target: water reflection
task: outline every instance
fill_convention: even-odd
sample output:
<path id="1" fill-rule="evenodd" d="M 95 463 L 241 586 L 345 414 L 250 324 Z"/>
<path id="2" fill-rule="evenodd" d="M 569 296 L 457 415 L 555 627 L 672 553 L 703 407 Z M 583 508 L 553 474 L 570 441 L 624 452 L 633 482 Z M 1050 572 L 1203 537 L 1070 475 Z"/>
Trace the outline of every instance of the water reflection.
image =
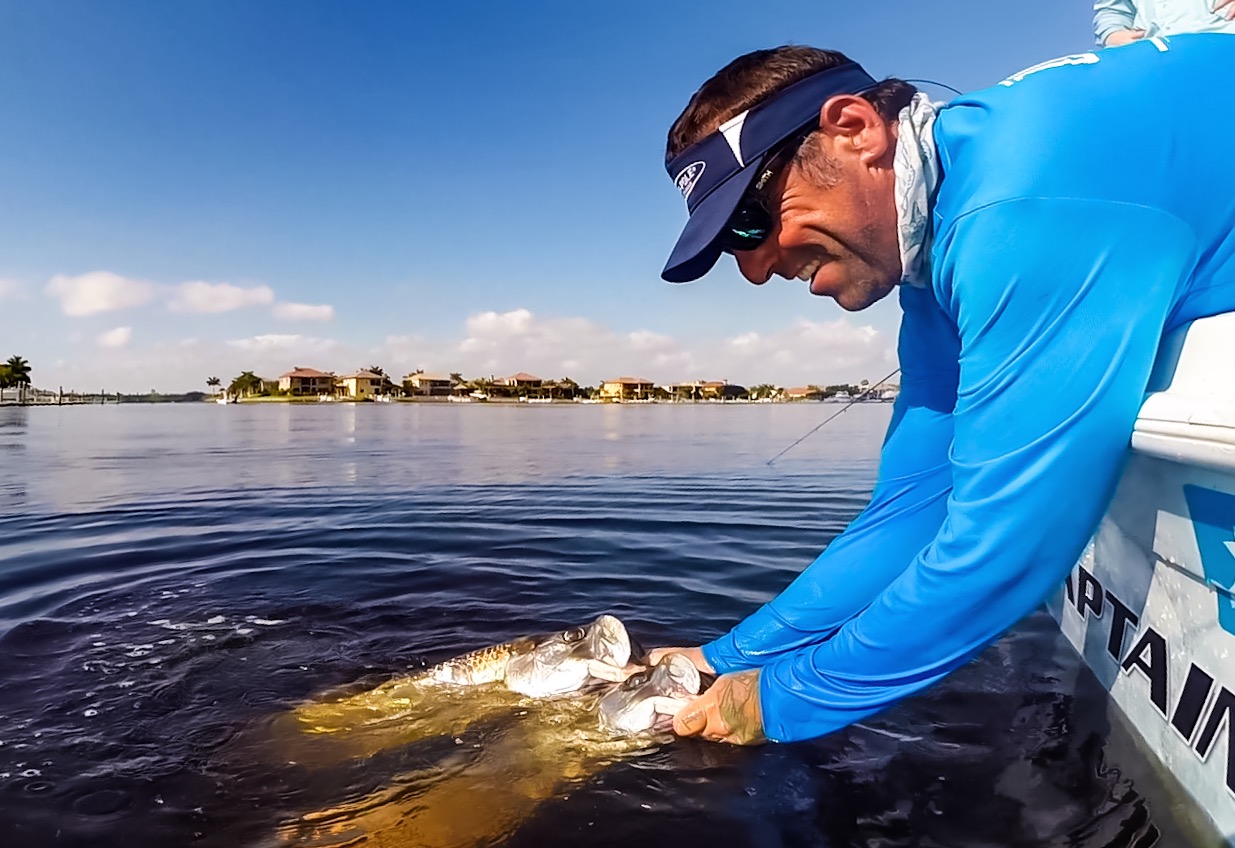
<path id="1" fill-rule="evenodd" d="M 858 727 L 814 742 L 747 750 L 683 740 L 600 764 L 538 754 L 559 744 L 518 723 L 464 724 L 461 732 L 391 744 L 402 724 L 370 728 L 382 744 L 328 756 L 319 749 L 279 747 L 275 724 L 298 704 L 374 686 L 466 649 L 615 613 L 645 645 L 692 643 L 714 637 L 785 585 L 861 509 L 870 488 L 887 407 L 855 408 L 769 470 L 763 461 L 820 421 L 821 406 L 486 408 L 481 405 L 205 405 L 199 406 L 2 409 L 0 441 L 21 442 L 0 478 L 0 845 L 39 848 L 50 844 L 252 846 L 337 841 L 359 831 L 392 834 L 386 844 L 410 844 L 404 821 L 434 822 L 433 833 L 482 805 L 488 792 L 512 792 L 498 830 L 475 835 L 481 818 L 466 817 L 472 839 L 513 846 L 847 845 L 1052 846 L 1099 848 L 1210 844 L 1105 710 L 1106 698 L 1041 611 L 937 687 Z"/>

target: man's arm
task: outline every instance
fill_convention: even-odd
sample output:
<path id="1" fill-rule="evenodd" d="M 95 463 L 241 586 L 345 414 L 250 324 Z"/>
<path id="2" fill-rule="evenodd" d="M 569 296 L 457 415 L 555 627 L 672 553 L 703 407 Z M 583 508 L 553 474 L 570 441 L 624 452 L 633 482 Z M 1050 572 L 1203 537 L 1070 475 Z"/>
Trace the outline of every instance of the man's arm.
<path id="1" fill-rule="evenodd" d="M 1164 324 L 1195 260 L 1194 236 L 1177 218 L 1144 207 L 1095 201 L 1031 199 L 1005 202 L 969 214 L 940 239 L 944 270 L 936 285 L 941 302 L 955 318 L 961 337 L 960 378 L 951 461 L 953 489 L 940 533 L 874 601 L 827 641 L 784 655 L 761 669 L 759 685 L 763 727 L 768 738 L 783 741 L 812 737 L 839 729 L 931 684 L 964 663 L 1058 587 L 1092 533 L 1115 487 Z"/>
<path id="2" fill-rule="evenodd" d="M 1135 32 L 1143 36 L 1143 32 L 1135 28 L 1135 8 L 1133 0 L 1094 0 L 1094 25 L 1095 37 L 1099 45 L 1106 46 L 1108 40 L 1114 33 Z M 1136 38 L 1127 38 L 1118 43 L 1125 43 Z"/>
<path id="3" fill-rule="evenodd" d="M 881 454 L 879 476 L 870 504 L 784 592 L 746 619 L 726 635 L 703 647 L 703 657 L 719 673 L 758 667 L 783 654 L 826 639 L 848 620 L 871 603 L 935 536 L 945 516 L 952 475 L 947 456 L 953 439 L 951 413 L 956 398 L 958 342 L 954 327 L 928 291 L 906 287 L 900 293 L 904 313 L 898 346 L 902 368 L 901 389 Z"/>

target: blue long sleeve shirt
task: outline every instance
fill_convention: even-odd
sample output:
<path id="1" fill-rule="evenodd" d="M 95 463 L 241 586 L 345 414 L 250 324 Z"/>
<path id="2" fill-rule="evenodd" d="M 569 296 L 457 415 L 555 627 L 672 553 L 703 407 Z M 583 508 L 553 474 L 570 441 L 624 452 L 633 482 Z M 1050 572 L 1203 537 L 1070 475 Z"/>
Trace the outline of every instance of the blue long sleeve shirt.
<path id="1" fill-rule="evenodd" d="M 760 701 L 767 735 L 778 742 L 808 738 L 844 727 L 930 685 L 968 660 L 1057 589 L 1083 549 L 1113 494 L 1162 333 L 1194 318 L 1235 309 L 1235 169 L 1226 164 L 1225 140 L 1235 137 L 1235 114 L 1213 100 L 1213 82 L 1235 78 L 1235 40 L 1223 35 L 1188 35 L 1050 62 L 944 107 L 934 128 L 943 175 L 933 209 L 932 285 L 900 289 L 902 388 L 883 447 L 877 483 L 868 507 L 786 590 L 703 651 L 718 673 L 760 666 Z"/>
<path id="2" fill-rule="evenodd" d="M 1197 32 L 1235 32 L 1235 24 L 1213 10 L 1214 0 L 1094 0 L 1094 22 L 1095 36 L 1099 44 L 1104 44 L 1110 35 L 1118 30 L 1137 29 L 1144 31 L 1147 37 L 1165 36 Z"/>

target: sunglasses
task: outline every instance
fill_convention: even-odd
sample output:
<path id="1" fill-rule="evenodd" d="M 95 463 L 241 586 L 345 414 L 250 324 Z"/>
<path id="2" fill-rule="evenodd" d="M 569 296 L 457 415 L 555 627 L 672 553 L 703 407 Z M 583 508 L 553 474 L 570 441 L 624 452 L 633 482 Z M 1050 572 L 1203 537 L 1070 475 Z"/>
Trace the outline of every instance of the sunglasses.
<path id="1" fill-rule="evenodd" d="M 772 229 L 771 199 L 767 193 L 768 186 L 772 184 L 778 172 L 790 161 L 807 134 L 794 137 L 771 158 L 759 177 L 743 195 L 718 236 L 718 244 L 725 253 L 755 250 L 766 240 Z"/>

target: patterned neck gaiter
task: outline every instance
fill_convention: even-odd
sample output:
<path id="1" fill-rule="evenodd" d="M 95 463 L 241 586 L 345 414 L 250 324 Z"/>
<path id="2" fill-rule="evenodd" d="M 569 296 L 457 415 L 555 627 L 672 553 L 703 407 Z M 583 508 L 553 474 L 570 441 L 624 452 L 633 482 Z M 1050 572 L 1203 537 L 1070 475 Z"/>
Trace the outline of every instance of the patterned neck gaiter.
<path id="1" fill-rule="evenodd" d="M 920 91 L 899 114 L 898 139 L 894 159 L 895 195 L 902 274 L 902 282 L 918 287 L 930 285 L 930 258 L 932 237 L 931 206 L 939 180 L 940 170 L 932 128 L 941 104 L 933 103 Z"/>

